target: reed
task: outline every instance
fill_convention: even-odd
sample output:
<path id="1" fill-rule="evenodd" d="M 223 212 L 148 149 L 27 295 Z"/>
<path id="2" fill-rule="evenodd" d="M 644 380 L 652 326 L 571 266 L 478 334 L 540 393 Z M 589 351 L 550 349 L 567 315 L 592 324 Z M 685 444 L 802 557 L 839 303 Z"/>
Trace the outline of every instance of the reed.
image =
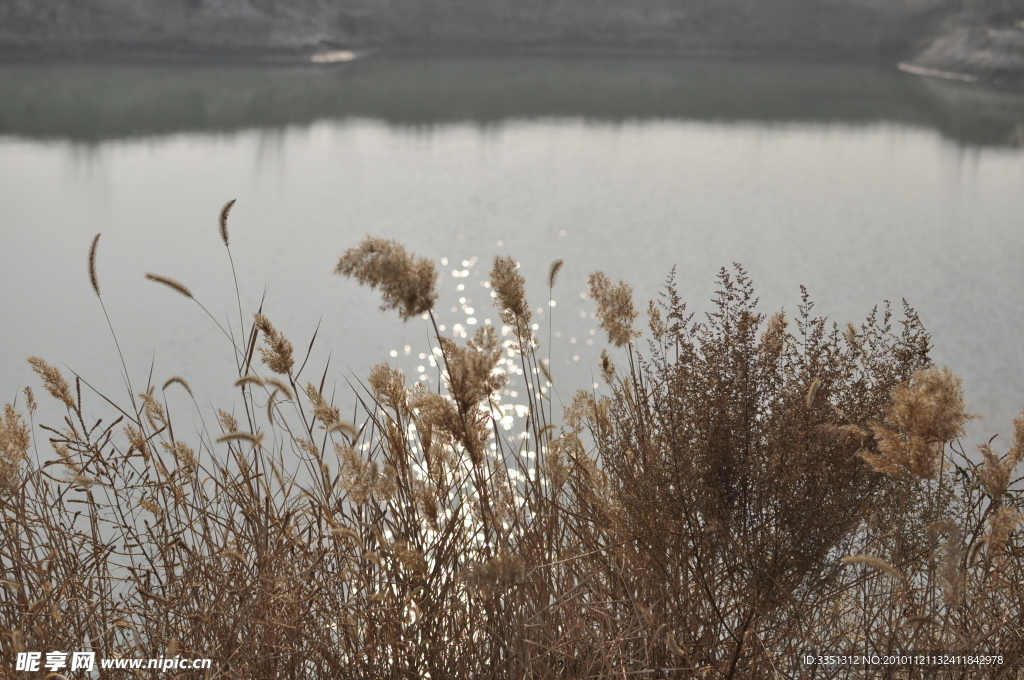
<path id="1" fill-rule="evenodd" d="M 13 404 L 0 421 L 0 656 L 8 674 L 16 652 L 89 649 L 106 658 L 175 656 L 213 659 L 209 678 L 769 678 L 926 677 L 925 664 L 886 667 L 804 666 L 802 655 L 935 652 L 1001 655 L 998 665 L 943 667 L 938 677 L 1022 677 L 1024 664 L 1021 478 L 1014 475 L 1024 453 L 1024 414 L 1004 455 L 988 443 L 972 458 L 960 444 L 967 413 L 959 380 L 929 360 L 930 340 L 915 311 L 905 304 L 898 329 L 888 304 L 843 331 L 816 315 L 805 291 L 794 317 L 762 315 L 744 269 L 722 270 L 711 313 L 697 321 L 670 278 L 660 301 L 647 304 L 649 334 L 642 341 L 630 287 L 596 271 L 589 290 L 611 347 L 602 356 L 603 389 L 578 391 L 557 421 L 523 279 L 513 258 L 496 257 L 491 274 L 496 306 L 512 337 L 481 329 L 463 344 L 442 334 L 434 318 L 437 274 L 432 264 L 388 240 L 370 238 L 343 254 L 335 271 L 383 292 L 384 307 L 406 319 L 426 315 L 443 373 L 443 390 L 412 383 L 396 368 L 382 363 L 339 404 L 313 382 L 299 383 L 292 342 L 259 309 L 236 355 L 238 402 L 196 428 L 177 427 L 152 379 L 121 409 L 109 395 L 94 399 L 40 357 L 28 360 L 65 418 L 43 426 L 54 460 L 29 460 L 34 434 Z M 509 423 L 496 402 L 507 379 L 498 360 L 512 351 L 522 370 L 524 408 Z M 89 253 L 90 282 L 97 295 L 96 238 Z M 191 291 L 172 279 L 146 276 L 191 298 Z M 231 201 L 217 223 L 225 246 Z M 163 381 L 163 391 L 175 384 L 192 393 L 184 378 Z M 549 298 L 562 262 L 548 273 Z M 202 673 L 169 671 L 170 677 L 202 677 Z M 110 405 L 112 419 L 90 416 Z"/>

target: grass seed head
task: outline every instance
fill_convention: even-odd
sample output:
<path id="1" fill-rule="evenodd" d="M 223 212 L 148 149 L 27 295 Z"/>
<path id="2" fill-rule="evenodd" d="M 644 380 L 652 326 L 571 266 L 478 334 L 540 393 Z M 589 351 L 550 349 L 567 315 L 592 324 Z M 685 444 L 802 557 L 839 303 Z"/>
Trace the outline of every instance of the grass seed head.
<path id="1" fill-rule="evenodd" d="M 5 404 L 3 416 L 0 420 L 0 493 L 12 493 L 19 485 L 18 474 L 22 461 L 26 459 L 28 450 L 31 443 L 31 433 L 20 415 L 11 404 Z"/>
<path id="2" fill-rule="evenodd" d="M 96 295 L 99 297 L 100 293 L 96 269 L 96 257 L 98 244 L 101 234 L 96 234 L 91 244 L 88 259 L 88 271 L 91 285 Z"/>
<path id="3" fill-rule="evenodd" d="M 306 388 L 306 394 L 312 407 L 314 417 L 322 423 L 324 427 L 329 428 L 340 422 L 340 413 L 338 408 L 331 406 L 312 383 L 307 383 Z"/>
<path id="4" fill-rule="evenodd" d="M 525 280 L 519 271 L 519 265 L 510 256 L 496 256 L 490 275 L 490 281 L 495 294 L 495 305 L 503 322 L 512 327 L 521 345 L 528 345 L 532 343 L 532 332 L 529 325 L 532 317 L 525 291 Z"/>
<path id="5" fill-rule="evenodd" d="M 267 317 L 262 314 L 254 314 L 256 328 L 263 334 L 263 339 L 266 346 L 259 348 L 263 363 L 273 372 L 282 375 L 290 375 L 294 365 L 293 346 L 271 323 Z M 290 394 L 290 390 L 285 390 L 285 394 Z"/>
<path id="6" fill-rule="evenodd" d="M 983 462 L 978 473 L 979 478 L 991 498 L 995 500 L 1001 499 L 1009 486 L 1013 471 L 1011 458 L 1000 458 L 986 442 L 978 447 L 983 457 Z"/>
<path id="7" fill-rule="evenodd" d="M 924 368 L 916 371 L 908 382 L 895 388 L 884 423 L 872 423 L 871 427 L 877 443 L 878 453 L 865 451 L 860 455 L 877 471 L 905 478 L 934 479 L 942 468 L 944 445 L 963 434 L 965 423 L 974 416 L 966 411 L 961 380 L 947 368 Z"/>
<path id="8" fill-rule="evenodd" d="M 192 299 L 193 296 L 189 289 L 182 284 L 170 278 L 151 273 L 148 273 L 144 276 L 149 280 L 159 283 L 172 289 L 188 298 Z"/>
<path id="9" fill-rule="evenodd" d="M 639 334 L 631 328 L 638 315 L 634 308 L 632 297 L 632 287 L 620 280 L 616 285 L 602 272 L 598 271 L 588 277 L 589 296 L 594 299 L 597 306 L 596 315 L 608 335 L 609 342 L 618 347 L 624 346 Z"/>
<path id="10" fill-rule="evenodd" d="M 401 415 L 408 414 L 406 383 L 405 376 L 401 370 L 393 368 L 385 362 L 372 366 L 368 381 L 374 395 L 379 402 L 389 407 Z"/>
<path id="11" fill-rule="evenodd" d="M 66 405 L 68 409 L 74 410 L 76 407 L 75 402 L 68 384 L 59 370 L 38 357 L 31 357 L 27 360 L 39 377 L 43 379 L 45 388 L 53 397 Z"/>
<path id="12" fill-rule="evenodd" d="M 231 199 L 221 209 L 219 217 L 219 234 L 225 246 L 229 246 L 228 217 L 231 210 L 237 199 Z"/>
<path id="13" fill-rule="evenodd" d="M 190 397 L 193 396 L 192 390 L 187 382 L 183 378 L 175 376 L 166 381 L 161 389 L 165 391 L 173 384 L 178 384 L 182 386 L 189 395 Z"/>
<path id="14" fill-rule="evenodd" d="M 988 549 L 992 552 L 999 552 L 1006 544 L 1011 534 L 1024 519 L 1023 515 L 1013 507 L 1003 506 L 989 518 L 986 538 Z"/>
<path id="15" fill-rule="evenodd" d="M 548 273 L 548 287 L 552 289 L 555 284 L 558 274 L 564 263 L 562 259 L 557 259 L 550 265 Z"/>
<path id="16" fill-rule="evenodd" d="M 416 257 L 395 241 L 374 237 L 367 237 L 358 245 L 349 249 L 341 256 L 335 269 L 336 274 L 354 278 L 360 283 L 381 290 L 384 300 L 383 310 L 397 310 L 402 319 L 406 320 L 432 310 L 437 297 L 436 290 L 437 272 L 433 263 L 427 259 Z"/>

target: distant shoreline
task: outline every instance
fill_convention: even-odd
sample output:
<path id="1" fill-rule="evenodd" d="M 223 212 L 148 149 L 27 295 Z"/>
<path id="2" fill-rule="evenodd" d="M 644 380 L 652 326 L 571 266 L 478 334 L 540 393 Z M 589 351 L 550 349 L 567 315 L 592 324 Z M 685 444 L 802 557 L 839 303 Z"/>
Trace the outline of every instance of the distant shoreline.
<path id="1" fill-rule="evenodd" d="M 129 4 L 114 0 L 67 4 L 56 0 L 37 0 L 31 3 L 0 3 L 0 63 L 51 62 L 55 63 L 176 64 L 332 65 L 374 54 L 401 56 L 481 56 L 608 57 L 813 62 L 843 64 L 885 64 L 919 76 L 1017 86 L 1024 85 L 1024 6 L 999 5 L 988 0 L 840 0 L 828 3 L 812 0 L 646 0 L 642 5 L 614 0 L 390 0 L 386 4 L 368 0 L 260 0 L 137 0 Z"/>
<path id="2" fill-rule="evenodd" d="M 676 49 L 602 46 L 542 45 L 487 49 L 459 47 L 411 48 L 348 48 L 329 46 L 313 49 L 218 49 L 183 47 L 177 49 L 155 48 L 141 49 L 135 46 L 90 45 L 77 48 L 55 48 L 13 49 L 0 43 L 0 64 L 47 64 L 172 65 L 307 66 L 326 68 L 371 57 L 518 57 L 667 59 L 783 62 L 888 66 L 917 76 L 965 82 L 1024 87 L 1024 66 L 1020 70 L 1001 68 L 964 69 L 964 55 L 920 59 L 921 54 L 903 59 L 891 56 L 807 53 L 797 50 L 774 52 L 746 49 Z"/>

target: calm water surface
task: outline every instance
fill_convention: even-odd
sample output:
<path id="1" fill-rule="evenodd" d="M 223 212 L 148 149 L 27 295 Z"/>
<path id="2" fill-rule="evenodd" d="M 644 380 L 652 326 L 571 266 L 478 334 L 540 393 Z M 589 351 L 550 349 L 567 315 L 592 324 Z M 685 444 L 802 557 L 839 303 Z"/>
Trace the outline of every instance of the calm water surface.
<path id="1" fill-rule="evenodd" d="M 101 389 L 121 396 L 116 350 L 85 272 L 91 237 L 102 231 L 98 262 L 100 285 L 135 385 L 179 375 L 191 382 L 202 406 L 230 404 L 234 368 L 230 346 L 210 320 L 191 302 L 142 278 L 149 271 L 181 280 L 223 323 L 239 324 L 230 270 L 215 222 L 221 204 L 236 197 L 230 228 L 245 312 L 260 306 L 303 352 L 320 323 L 308 370 L 318 380 L 330 356 L 329 379 L 342 390 L 376 361 L 396 361 L 412 376 L 430 375 L 426 324 L 379 313 L 377 295 L 331 275 L 337 255 L 367 234 L 393 237 L 443 264 L 441 323 L 467 329 L 497 318 L 482 283 L 494 254 L 512 254 L 522 263 L 545 338 L 552 323 L 555 377 L 563 397 L 592 382 L 602 337 L 581 294 L 587 273 L 599 268 L 634 285 L 640 305 L 656 295 L 673 266 L 681 292 L 695 311 L 707 309 L 718 269 L 740 261 L 755 281 L 764 311 L 795 311 L 801 283 L 808 287 L 820 313 L 842 324 L 859 321 L 878 303 L 908 299 L 933 335 L 936 360 L 963 375 L 970 405 L 987 418 L 980 431 L 1009 435 L 1009 421 L 1024 405 L 1024 147 L 1024 93 L 931 81 L 876 67 L 581 59 L 369 59 L 328 68 L 0 66 L 0 311 L 4 326 L 0 397 L 7 402 L 33 377 L 22 358 L 35 354 L 72 368 Z M 553 295 L 558 306 L 548 309 L 545 270 L 556 257 L 566 261 Z"/>

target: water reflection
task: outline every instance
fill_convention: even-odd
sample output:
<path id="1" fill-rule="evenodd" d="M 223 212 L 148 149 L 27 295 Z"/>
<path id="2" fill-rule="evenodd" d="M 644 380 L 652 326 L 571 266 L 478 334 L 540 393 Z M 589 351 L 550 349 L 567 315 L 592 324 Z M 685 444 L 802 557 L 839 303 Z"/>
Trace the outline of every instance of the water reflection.
<path id="1" fill-rule="evenodd" d="M 922 78 L 880 66 L 685 61 L 664 59 L 501 57 L 417 58 L 372 57 L 329 67 L 42 65 L 8 65 L 0 67 L 0 135 L 64 138 L 88 142 L 125 137 L 307 125 L 320 120 L 360 117 L 412 126 L 471 121 L 486 124 L 512 119 L 571 116 L 600 121 L 676 119 L 778 123 L 801 122 L 834 122 L 852 124 L 891 122 L 939 130 L 944 136 L 968 145 L 1024 145 L 1024 92 Z"/>

